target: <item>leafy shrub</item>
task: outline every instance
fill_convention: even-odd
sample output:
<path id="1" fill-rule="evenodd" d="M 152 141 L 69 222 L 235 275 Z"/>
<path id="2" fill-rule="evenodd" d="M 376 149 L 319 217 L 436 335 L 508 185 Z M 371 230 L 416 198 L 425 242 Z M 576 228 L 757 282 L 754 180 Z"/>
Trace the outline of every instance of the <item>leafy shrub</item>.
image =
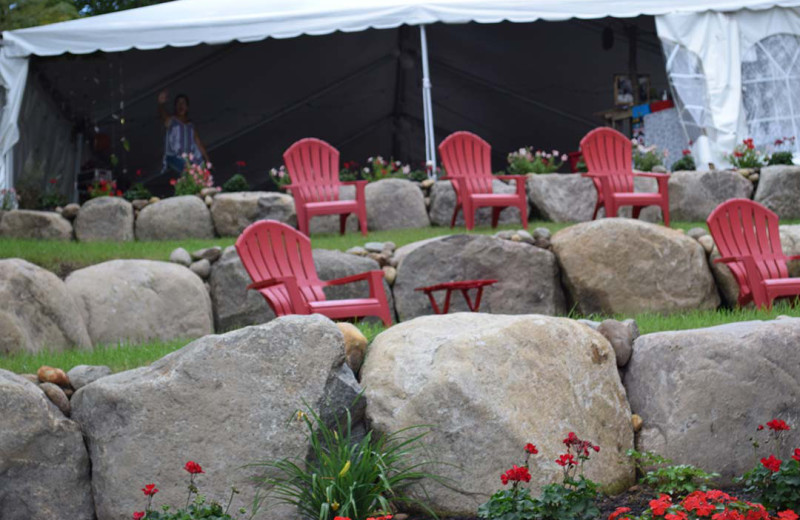
<path id="1" fill-rule="evenodd" d="M 173 179 L 169 182 L 174 187 L 176 196 L 187 195 L 197 195 L 205 188 L 214 186 L 214 181 L 210 171 L 212 164 L 203 162 L 194 163 L 192 154 L 182 154 L 185 161 L 184 169 L 181 175 L 178 179 Z"/>
<path id="2" fill-rule="evenodd" d="M 0 210 L 6 211 L 11 210 L 16 208 L 19 200 L 19 196 L 13 187 L 8 189 L 0 189 Z"/>
<path id="3" fill-rule="evenodd" d="M 671 168 L 671 171 L 692 171 L 696 170 L 696 165 L 693 157 L 690 150 L 686 149 L 682 151 L 682 158 L 674 162 Z"/>
<path id="4" fill-rule="evenodd" d="M 421 441 L 428 432 L 413 433 L 416 427 L 377 437 L 370 430 L 360 441 L 353 435 L 351 417 L 348 411 L 346 421 L 337 421 L 332 428 L 316 413 L 307 406 L 308 412 L 297 411 L 297 418 L 306 428 L 312 455 L 304 464 L 287 459 L 258 463 L 253 466 L 265 468 L 271 476 L 262 478 L 259 485 L 268 489 L 265 495 L 257 497 L 256 502 L 259 507 L 271 498 L 275 502 L 296 506 L 303 518 L 318 520 L 330 520 L 335 517 L 350 518 L 358 520 L 390 513 L 393 503 L 415 504 L 427 510 L 425 505 L 406 494 L 407 487 L 426 477 L 442 482 L 442 478 L 423 472 L 424 468 L 431 463 L 422 460 L 418 453 L 421 448 Z"/>
<path id="5" fill-rule="evenodd" d="M 783 434 L 792 428 L 781 419 L 774 419 L 766 423 L 767 429 L 761 424 L 758 428 L 758 432 L 769 431 L 770 439 L 766 442 L 771 443 L 774 451 L 769 456 L 760 459 L 760 464 L 755 467 L 737 480 L 744 483 L 746 492 L 757 492 L 760 496 L 761 502 L 768 508 L 774 510 L 791 509 L 796 510 L 800 509 L 800 448 L 796 448 L 788 459 L 784 461 L 776 457 L 775 452 L 781 457 Z M 757 441 L 753 441 L 753 445 L 756 450 L 761 446 Z"/>
<path id="6" fill-rule="evenodd" d="M 193 461 L 188 461 L 184 467 L 190 476 L 187 500 L 184 508 L 172 511 L 169 505 L 162 506 L 160 511 L 153 508 L 153 499 L 159 491 L 155 484 L 148 484 L 141 490 L 145 495 L 147 503 L 144 511 L 134 512 L 132 519 L 137 520 L 145 519 L 150 520 L 232 520 L 243 518 L 247 512 L 244 508 L 240 508 L 235 517 L 228 513 L 235 494 L 239 493 L 236 488 L 232 488 L 230 496 L 225 507 L 219 502 L 213 500 L 207 503 L 207 498 L 199 493 L 195 480 L 198 475 L 204 472 L 199 464 Z"/>
<path id="7" fill-rule="evenodd" d="M 662 517 L 666 520 L 697 520 L 701 519 L 726 520 L 772 520 L 763 505 L 743 501 L 729 495 L 722 491 L 713 489 L 706 491 L 697 490 L 691 493 L 679 502 L 674 502 L 671 496 L 663 493 L 658 499 L 650 500 L 648 509 L 639 517 L 632 516 L 630 508 L 624 507 L 619 508 L 609 516 L 609 520 L 637 519 L 648 520 Z M 788 510 L 778 514 L 778 520 L 797 520 L 797 515 Z"/>
<path id="8" fill-rule="evenodd" d="M 706 483 L 712 479 L 719 477 L 718 473 L 708 473 L 703 470 L 692 465 L 671 465 L 672 461 L 651 452 L 642 453 L 635 450 L 628 450 L 627 454 L 633 461 L 637 469 L 642 475 L 641 482 L 661 494 L 667 494 L 673 496 L 683 496 L 699 489 L 706 490 Z M 653 466 L 658 466 L 648 471 L 646 469 Z"/>
<path id="9" fill-rule="evenodd" d="M 143 183 L 135 183 L 124 193 L 124 198 L 129 201 L 144 199 L 149 199 L 153 196 L 149 189 L 146 188 Z"/>
<path id="10" fill-rule="evenodd" d="M 116 181 L 108 181 L 104 179 L 94 181 L 87 189 L 90 199 L 107 196 L 121 196 L 123 195 L 121 191 L 117 189 Z"/>
<path id="11" fill-rule="evenodd" d="M 793 165 L 793 153 L 790 151 L 778 151 L 767 157 L 767 165 Z"/>
<path id="12" fill-rule="evenodd" d="M 46 187 L 43 193 L 39 197 L 39 209 L 51 210 L 57 207 L 65 205 L 67 202 L 66 196 L 59 192 L 57 187 L 58 179 L 54 178 L 49 179 Z"/>
<path id="13" fill-rule="evenodd" d="M 560 155 L 557 150 L 553 150 L 552 153 L 541 150 L 534 150 L 531 146 L 522 148 L 508 154 L 507 158 L 509 166 L 507 170 L 509 175 L 526 175 L 530 173 L 540 174 L 556 172 L 568 158 L 566 154 Z"/>
<path id="14" fill-rule="evenodd" d="M 242 192 L 251 190 L 249 184 L 245 178 L 242 174 L 237 173 L 225 182 L 222 186 L 222 190 L 229 193 L 236 192 Z"/>
<path id="15" fill-rule="evenodd" d="M 563 479 L 561 483 L 554 483 L 543 487 L 541 495 L 535 498 L 530 495 L 530 490 L 521 487 L 522 482 L 531 482 L 528 464 L 530 456 L 538 454 L 537 448 L 532 444 L 527 444 L 524 449 L 526 454 L 523 466 L 519 467 L 515 465 L 501 476 L 501 482 L 505 485 L 512 483 L 511 488 L 498 491 L 485 503 L 478 508 L 478 518 L 497 520 L 588 520 L 596 518 L 600 513 L 596 505 L 598 484 L 583 477 L 583 463 L 589 459 L 591 451 L 598 452 L 599 448 L 590 442 L 579 439 L 572 431 L 563 441 L 568 450 L 554 461 L 563 468 Z"/>
<path id="16" fill-rule="evenodd" d="M 632 147 L 633 165 L 635 169 L 644 172 L 651 172 L 655 166 L 663 165 L 664 160 L 667 156 L 666 150 L 660 153 L 655 145 L 647 146 L 642 145 L 635 137 L 632 141 Z"/>
<path id="17" fill-rule="evenodd" d="M 291 184 L 291 180 L 289 174 L 286 170 L 285 166 L 282 165 L 278 168 L 272 168 L 269 172 L 270 177 L 277 187 L 281 188 L 282 187 Z"/>
<path id="18" fill-rule="evenodd" d="M 761 152 L 755 148 L 752 138 L 742 140 L 742 144 L 737 145 L 732 153 L 727 158 L 735 168 L 756 168 L 763 165 L 763 157 Z"/>

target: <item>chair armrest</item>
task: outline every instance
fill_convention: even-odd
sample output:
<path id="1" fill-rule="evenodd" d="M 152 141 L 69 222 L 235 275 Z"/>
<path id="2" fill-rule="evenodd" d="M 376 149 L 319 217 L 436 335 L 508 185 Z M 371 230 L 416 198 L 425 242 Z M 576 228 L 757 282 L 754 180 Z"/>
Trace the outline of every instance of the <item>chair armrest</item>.
<path id="1" fill-rule="evenodd" d="M 511 180 L 515 181 L 516 191 L 517 195 L 521 197 L 527 198 L 526 183 L 527 179 L 527 175 L 495 175 L 494 177 L 498 179 L 505 180 Z"/>
<path id="2" fill-rule="evenodd" d="M 800 260 L 800 255 L 791 255 L 793 256 L 789 256 L 786 258 L 787 262 L 790 261 L 795 261 Z"/>
<path id="3" fill-rule="evenodd" d="M 662 178 L 669 179 L 671 174 L 664 173 L 642 172 L 634 172 L 633 175 L 639 177 L 644 177 L 660 179 Z"/>
<path id="4" fill-rule="evenodd" d="M 354 181 L 340 181 L 341 186 L 342 185 L 354 185 L 356 186 L 361 185 L 365 185 L 369 183 L 369 181 L 365 180 L 356 180 Z"/>
<path id="5" fill-rule="evenodd" d="M 527 175 L 493 175 L 493 177 L 502 180 L 520 180 L 524 183 L 527 179 Z"/>
<path id="6" fill-rule="evenodd" d="M 342 185 L 353 185 L 356 187 L 356 191 L 355 200 L 361 203 L 365 203 L 365 188 L 369 181 L 363 180 L 358 180 L 356 181 L 347 181 L 339 183 Z"/>
<path id="7" fill-rule="evenodd" d="M 247 290 L 259 290 L 279 285 L 283 285 L 286 289 L 293 307 L 296 313 L 309 313 L 309 307 L 299 288 L 295 277 L 291 276 L 284 276 L 255 282 L 247 286 Z"/>
<path id="8" fill-rule="evenodd" d="M 742 257 L 734 256 L 732 257 L 722 257 L 715 259 L 714 258 L 714 263 L 726 263 L 724 264 L 743 261 Z"/>
<path id="9" fill-rule="evenodd" d="M 322 287 L 341 285 L 363 280 L 369 278 L 372 271 L 369 271 L 341 278 L 326 281 L 322 281 Z M 382 274 L 384 271 L 378 271 Z"/>
<path id="10" fill-rule="evenodd" d="M 378 290 L 384 291 L 382 282 L 384 277 L 384 273 L 383 270 L 373 270 L 346 277 L 322 282 L 322 287 L 345 284 L 365 280 L 365 279 L 369 281 L 370 289 L 370 297 L 375 298 Z"/>
<path id="11" fill-rule="evenodd" d="M 297 185 L 292 184 L 288 184 L 286 185 L 280 186 L 280 189 L 288 190 L 300 187 Z"/>

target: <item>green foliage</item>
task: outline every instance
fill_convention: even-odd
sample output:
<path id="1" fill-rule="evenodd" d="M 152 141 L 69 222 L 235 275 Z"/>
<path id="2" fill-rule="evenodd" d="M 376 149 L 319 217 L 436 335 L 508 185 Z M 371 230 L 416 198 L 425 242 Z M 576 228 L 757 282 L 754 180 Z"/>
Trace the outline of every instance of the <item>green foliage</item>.
<path id="1" fill-rule="evenodd" d="M 0 189 L 0 211 L 6 211 L 11 210 L 16 208 L 19 200 L 19 196 L 13 187 L 8 189 Z"/>
<path id="2" fill-rule="evenodd" d="M 731 154 L 726 157 L 735 168 L 756 168 L 762 166 L 764 158 L 760 150 L 756 149 L 752 138 L 748 139 L 744 139 L 741 144 L 737 145 Z"/>
<path id="3" fill-rule="evenodd" d="M 530 173 L 540 174 L 545 173 L 552 173 L 560 169 L 567 157 L 564 154 L 559 162 L 559 152 L 553 149 L 552 153 L 539 150 L 534 150 L 533 147 L 524 147 L 507 155 L 508 165 L 507 171 L 509 175 L 526 175 Z"/>
<path id="4" fill-rule="evenodd" d="M 759 493 L 760 501 L 769 509 L 780 511 L 785 509 L 800 510 L 800 462 L 790 459 L 782 462 L 779 471 L 773 472 L 761 464 L 748 472 L 738 480 L 744 483 L 745 491 Z"/>
<path id="5" fill-rule="evenodd" d="M 251 190 L 249 184 L 246 179 L 243 175 L 237 173 L 225 182 L 222 186 L 222 190 L 225 192 L 242 192 Z"/>
<path id="6" fill-rule="evenodd" d="M 191 505 L 185 508 L 172 511 L 169 506 L 162 506 L 161 511 L 155 510 L 149 510 L 144 520 L 234 520 L 245 517 L 246 512 L 243 508 L 239 510 L 237 515 L 233 516 L 226 511 L 229 509 L 218 502 L 214 501 L 206 503 L 206 498 L 202 495 L 198 495 Z"/>
<path id="7" fill-rule="evenodd" d="M 281 188 L 282 187 L 291 184 L 290 176 L 283 164 L 278 168 L 272 168 L 269 173 L 270 177 L 277 187 Z"/>
<path id="8" fill-rule="evenodd" d="M 485 503 L 478 507 L 478 517 L 483 519 L 500 520 L 591 520 L 597 518 L 600 512 L 596 504 L 596 500 L 598 495 L 597 484 L 581 475 L 576 479 L 567 478 L 563 483 L 554 483 L 543 487 L 541 495 L 537 498 L 531 497 L 528 489 L 507 489 L 498 491 Z"/>
<path id="9" fill-rule="evenodd" d="M 152 197 L 152 193 L 141 183 L 135 183 L 125 192 L 124 197 L 127 201 L 139 200 L 143 199 L 148 200 Z"/>
<path id="10" fill-rule="evenodd" d="M 63 206 L 67 203 L 67 198 L 59 190 L 57 184 L 58 182 L 56 178 L 52 178 L 48 182 L 44 191 L 39 197 L 39 207 L 36 209 L 50 210 L 54 210 L 56 207 Z"/>
<path id="11" fill-rule="evenodd" d="M 371 515 L 391 512 L 391 503 L 414 504 L 427 510 L 426 505 L 404 493 L 410 485 L 426 477 L 441 482 L 441 478 L 422 471 L 431 463 L 424 461 L 420 455 L 421 443 L 427 432 L 414 433 L 422 427 L 416 427 L 377 437 L 370 431 L 360 440 L 353 434 L 350 413 L 344 422 L 337 421 L 332 428 L 306 404 L 307 412 L 297 411 L 296 419 L 306 428 L 312 456 L 306 461 L 284 459 L 259 463 L 254 465 L 270 474 L 260 480 L 260 489 L 267 493 L 256 497 L 257 509 L 268 501 L 296 506 L 303 518 L 317 520 L 330 520 L 337 515 L 355 520 L 362 520 Z"/>
<path id="12" fill-rule="evenodd" d="M 77 18 L 79 14 L 74 5 L 68 0 L 0 0 L 0 30 L 5 31 L 65 21 Z"/>
<path id="13" fill-rule="evenodd" d="M 666 151 L 660 152 L 656 146 L 644 146 L 636 139 L 632 139 L 632 147 L 633 165 L 634 169 L 644 172 L 651 172 L 655 166 L 658 166 L 662 165 L 667 153 Z"/>
<path id="14" fill-rule="evenodd" d="M 696 165 L 694 159 L 691 155 L 687 154 L 672 164 L 671 171 L 692 171 L 696 170 Z"/>
<path id="15" fill-rule="evenodd" d="M 661 494 L 667 494 L 673 496 L 682 496 L 699 489 L 705 491 L 707 482 L 720 476 L 716 473 L 708 473 L 701 469 L 691 465 L 672 465 L 672 461 L 652 452 L 639 452 L 632 449 L 627 451 L 627 456 L 631 458 L 642 477 L 640 482 Z"/>
<path id="16" fill-rule="evenodd" d="M 90 16 L 114 12 L 163 3 L 171 0 L 70 0 L 76 10 L 85 16 Z"/>
<path id="17" fill-rule="evenodd" d="M 530 496 L 530 491 L 527 489 L 503 489 L 498 491 L 490 497 L 489 501 L 479 506 L 478 511 L 478 517 L 483 519 L 504 520 L 531 520 L 536 518 L 536 502 L 534 498 Z"/>
<path id="18" fill-rule="evenodd" d="M 790 151 L 779 151 L 774 153 L 767 158 L 767 165 L 793 165 L 793 153 Z"/>

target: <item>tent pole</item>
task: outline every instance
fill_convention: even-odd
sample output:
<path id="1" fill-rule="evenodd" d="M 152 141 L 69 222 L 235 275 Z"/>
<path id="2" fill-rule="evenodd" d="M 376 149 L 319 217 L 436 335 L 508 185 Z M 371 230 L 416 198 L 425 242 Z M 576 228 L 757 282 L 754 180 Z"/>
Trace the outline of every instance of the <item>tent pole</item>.
<path id="1" fill-rule="evenodd" d="M 423 23 L 420 27 L 421 49 L 423 78 L 422 83 L 423 115 L 425 132 L 426 150 L 426 166 L 429 168 L 428 173 L 428 178 L 435 178 L 436 174 L 436 158 L 431 89 L 426 31 L 426 27 Z"/>

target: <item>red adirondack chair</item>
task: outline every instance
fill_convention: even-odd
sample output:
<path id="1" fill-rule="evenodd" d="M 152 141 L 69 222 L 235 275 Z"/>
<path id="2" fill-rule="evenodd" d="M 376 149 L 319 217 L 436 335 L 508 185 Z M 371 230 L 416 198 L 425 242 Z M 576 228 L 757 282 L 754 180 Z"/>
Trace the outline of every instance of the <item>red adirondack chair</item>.
<path id="1" fill-rule="evenodd" d="M 607 217 L 616 217 L 619 207 L 632 206 L 633 218 L 638 218 L 642 208 L 655 205 L 661 208 L 665 225 L 669 228 L 668 174 L 641 172 L 632 172 L 632 144 L 628 138 L 614 129 L 603 127 L 590 131 L 581 141 L 581 148 L 589 172 L 582 175 L 591 178 L 597 191 L 597 201 L 593 216 L 595 220 L 600 207 L 605 206 Z M 633 180 L 635 176 L 654 178 L 658 181 L 658 193 L 635 193 Z"/>
<path id="2" fill-rule="evenodd" d="M 782 250 L 778 226 L 780 221 L 776 214 L 758 203 L 747 199 L 731 199 L 719 205 L 709 216 L 707 220 L 708 227 L 721 255 L 715 262 L 727 264 L 739 285 L 738 305 L 743 306 L 752 300 L 758 308 L 765 305 L 770 309 L 774 298 L 800 295 L 800 278 L 788 278 L 787 261 L 800 259 L 800 255 L 796 256 L 785 256 Z"/>
<path id="3" fill-rule="evenodd" d="M 260 291 L 277 316 L 318 313 L 334 319 L 370 316 L 378 316 L 387 327 L 393 324 L 383 284 L 383 270 L 374 270 L 334 280 L 325 281 L 319 280 L 313 260 L 310 238 L 285 224 L 271 220 L 262 220 L 249 225 L 238 238 L 235 245 L 244 266 L 253 281 L 247 288 Z M 362 280 L 369 281 L 370 292 L 368 298 L 327 301 L 322 288 L 345 284 Z"/>
<path id="4" fill-rule="evenodd" d="M 528 224 L 527 212 L 528 204 L 524 175 L 493 175 L 491 171 L 490 145 L 475 134 L 463 130 L 450 135 L 438 146 L 447 175 L 443 179 L 451 181 L 456 194 L 457 200 L 450 226 L 454 227 L 459 212 L 463 207 L 466 229 L 473 230 L 475 223 L 475 213 L 479 207 L 492 207 L 492 227 L 497 227 L 500 212 L 507 207 L 519 207 L 523 227 L 527 230 Z M 492 179 L 516 180 L 516 194 L 493 194 Z"/>
<path id="5" fill-rule="evenodd" d="M 291 191 L 295 201 L 299 230 L 308 236 L 310 221 L 313 216 L 338 214 L 340 218 L 340 233 L 345 234 L 347 217 L 354 212 L 358 217 L 362 235 L 367 236 L 367 218 L 365 200 L 365 187 L 368 181 L 353 181 L 343 182 L 339 180 L 339 151 L 326 142 L 315 138 L 305 138 L 296 142 L 286 150 L 283 156 L 291 181 L 285 188 Z M 339 188 L 344 185 L 356 185 L 356 200 L 339 200 Z"/>

